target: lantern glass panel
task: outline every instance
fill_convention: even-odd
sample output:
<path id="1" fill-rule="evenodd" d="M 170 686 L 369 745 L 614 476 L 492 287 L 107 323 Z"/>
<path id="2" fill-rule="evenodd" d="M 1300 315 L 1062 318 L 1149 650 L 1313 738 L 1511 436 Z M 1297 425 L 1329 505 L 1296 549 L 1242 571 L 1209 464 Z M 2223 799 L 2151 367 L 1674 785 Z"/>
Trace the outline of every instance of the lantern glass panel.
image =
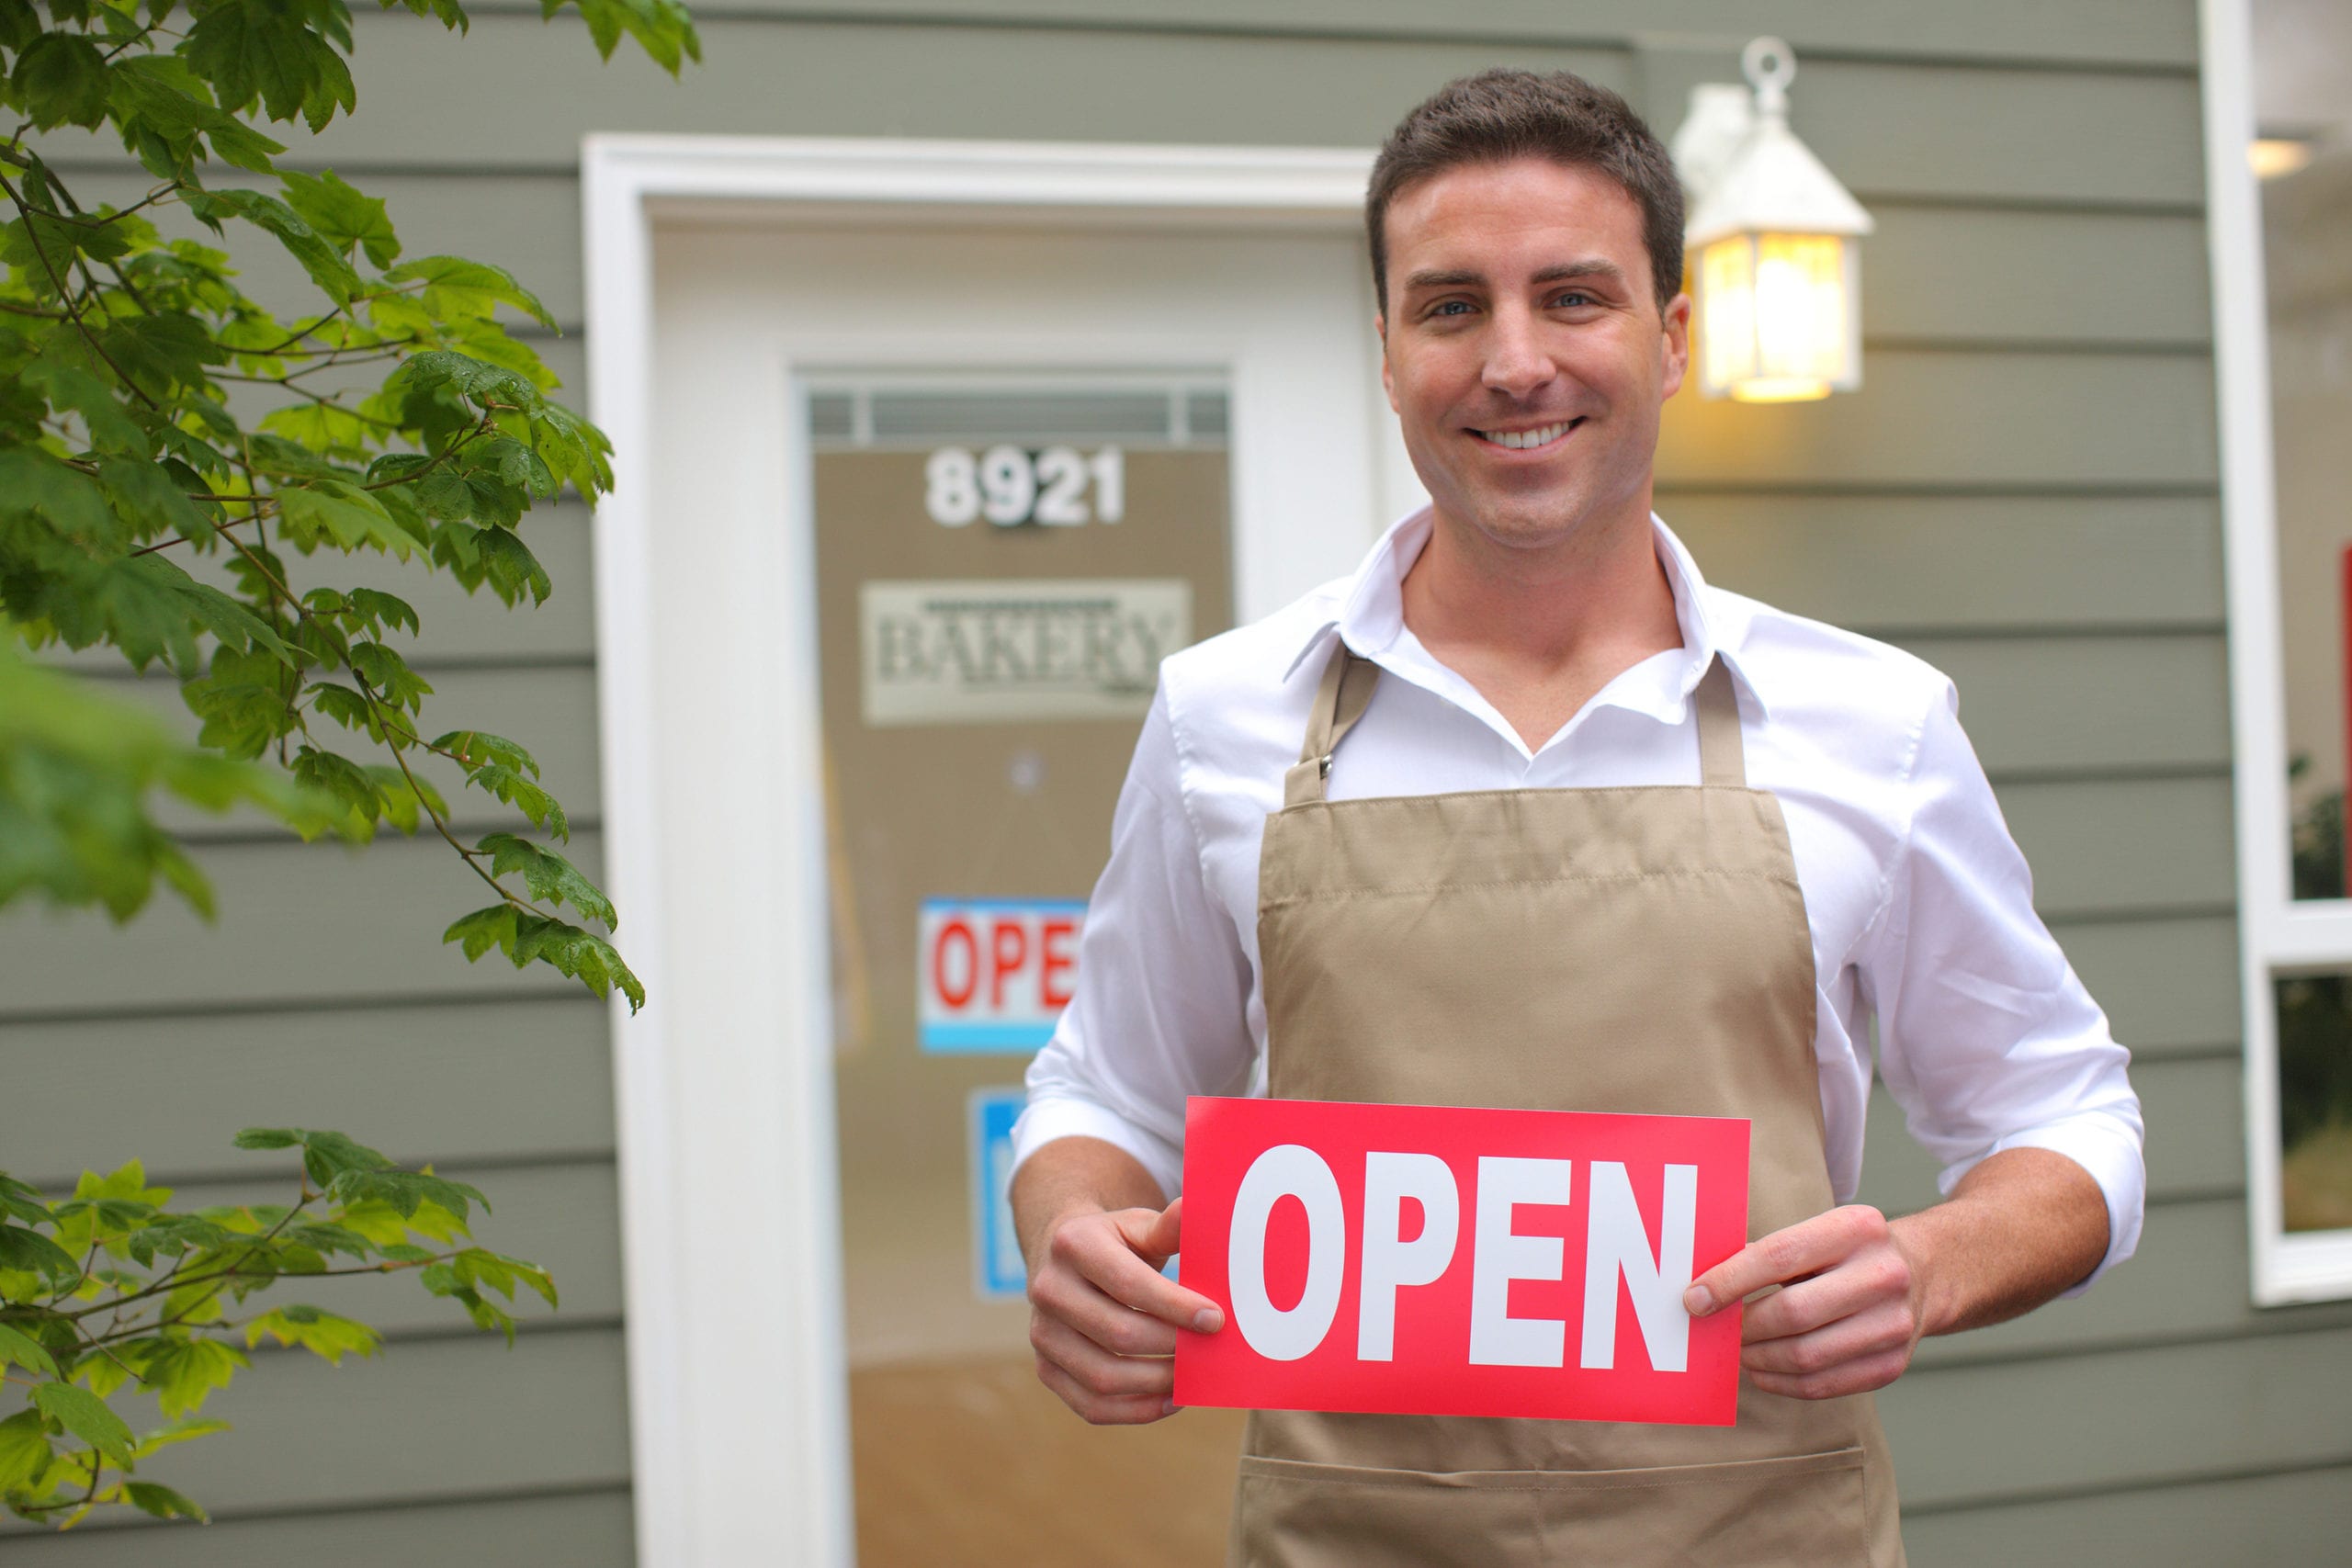
<path id="1" fill-rule="evenodd" d="M 1755 312 L 1760 376 L 1772 379 L 1834 381 L 1845 367 L 1848 315 L 1842 240 L 1836 236 L 1768 233 L 1757 238 Z"/>
<path id="2" fill-rule="evenodd" d="M 1705 246 L 1699 259 L 1701 321 L 1700 326 L 1703 389 L 1709 396 L 1722 397 L 1736 384 L 1757 375 L 1757 337 L 1755 324 L 1755 257 L 1751 235 L 1736 235 Z"/>
<path id="3" fill-rule="evenodd" d="M 1735 235 L 1703 247 L 1698 265 L 1702 391 L 1751 402 L 1818 399 L 1856 381 L 1854 269 L 1848 241 L 1835 235 L 1768 233 Z"/>

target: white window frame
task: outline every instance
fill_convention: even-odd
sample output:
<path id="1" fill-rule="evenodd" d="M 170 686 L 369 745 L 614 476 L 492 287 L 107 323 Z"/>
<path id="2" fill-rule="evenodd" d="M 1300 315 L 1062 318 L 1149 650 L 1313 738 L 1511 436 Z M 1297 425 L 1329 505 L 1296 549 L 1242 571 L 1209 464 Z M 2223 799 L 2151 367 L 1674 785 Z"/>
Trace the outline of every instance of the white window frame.
<path id="1" fill-rule="evenodd" d="M 2352 970 L 2352 900 L 2295 900 L 2290 878 L 2290 807 L 2288 786 L 2267 307 L 2258 184 L 2246 155 L 2255 132 L 2249 0 L 2201 0 L 2204 127 L 2232 682 L 2249 1224 L 2252 1299 L 2263 1306 L 2352 1297 L 2352 1230 L 2293 1234 L 2284 1231 L 2279 1180 L 2278 1044 L 2273 980 L 2300 972 Z"/>
<path id="2" fill-rule="evenodd" d="M 766 831 L 729 910 L 782 934 L 781 949 L 715 982 L 695 955 L 697 910 L 666 897 L 657 761 L 643 738 L 658 733 L 652 572 L 660 535 L 650 454 L 657 426 L 654 231 L 659 219 L 743 216 L 825 225 L 953 214 L 1013 223 L 1357 232 L 1372 151 L 799 139 L 593 135 L 582 148 L 590 414 L 616 443 L 616 485 L 594 517 L 606 886 L 628 914 L 626 950 L 654 1001 L 633 1018 L 616 998 L 612 1015 L 637 1556 L 643 1568 L 730 1568 L 738 1562 L 847 1565 L 854 1552 L 842 1358 L 831 1072 L 817 921 L 791 917 L 764 886 L 822 887 L 822 835 L 790 820 Z M 1261 477 L 1236 470 L 1236 607 L 1254 617 L 1329 573 L 1331 525 L 1306 526 L 1275 481 L 1295 466 L 1264 464 Z M 729 744 L 778 777 L 813 776 L 813 687 L 803 672 L 754 671 L 774 705 L 731 731 Z M 773 1031 L 723 1043 L 665 1036 L 664 998 L 677 1007 L 684 987 L 728 991 L 721 1002 Z M 1393 429 L 1367 482 L 1370 504 L 1392 513 L 1421 499 Z M 765 1197 L 775 1223 L 758 1247 L 745 1247 L 733 1221 L 690 1199 L 714 1190 Z M 717 1084 L 729 1096 L 726 1136 L 677 1124 L 689 1102 L 709 1104 Z M 1345 559 L 1370 545 L 1379 519 L 1365 515 Z"/>

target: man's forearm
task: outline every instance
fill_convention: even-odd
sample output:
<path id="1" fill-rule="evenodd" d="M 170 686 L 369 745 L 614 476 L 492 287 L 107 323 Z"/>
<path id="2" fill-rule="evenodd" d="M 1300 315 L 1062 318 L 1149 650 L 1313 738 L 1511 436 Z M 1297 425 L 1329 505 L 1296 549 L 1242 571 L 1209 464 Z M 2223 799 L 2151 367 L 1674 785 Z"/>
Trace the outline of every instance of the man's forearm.
<path id="1" fill-rule="evenodd" d="M 1060 1137 L 1037 1148 L 1016 1171 L 1010 1196 L 1021 1247 L 1033 1270 L 1036 1267 L 1044 1239 L 1058 1220 L 1073 1211 L 1105 1212 L 1132 1208 L 1161 1209 L 1169 1200 L 1142 1165 L 1125 1150 L 1103 1140 L 1083 1136 Z"/>
<path id="2" fill-rule="evenodd" d="M 2109 1224 L 2105 1196 L 2098 1183 L 2079 1163 L 2053 1151 L 2022 1146 L 1996 1153 L 1971 1170 L 1945 1201 L 1890 1222 L 1894 1239 L 1925 1279 L 1924 1332 L 1946 1334 L 2003 1322 L 2037 1307 L 2088 1276 L 2107 1253 Z"/>

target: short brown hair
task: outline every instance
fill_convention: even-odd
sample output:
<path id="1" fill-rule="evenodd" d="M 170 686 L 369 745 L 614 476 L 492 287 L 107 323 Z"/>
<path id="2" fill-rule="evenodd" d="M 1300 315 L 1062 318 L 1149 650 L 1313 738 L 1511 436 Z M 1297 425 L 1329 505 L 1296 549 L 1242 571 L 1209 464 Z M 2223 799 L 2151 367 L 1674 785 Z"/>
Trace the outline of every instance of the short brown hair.
<path id="1" fill-rule="evenodd" d="M 1406 115 L 1382 147 L 1372 171 L 1366 199 L 1366 221 L 1376 299 L 1385 313 L 1385 212 L 1399 190 L 1452 168 L 1535 156 L 1568 166 L 1592 167 L 1622 186 L 1640 207 L 1655 290 L 1661 310 L 1681 288 L 1684 210 L 1683 191 L 1668 151 L 1620 96 L 1566 72 L 1540 73 L 1498 67 L 1453 81 Z"/>

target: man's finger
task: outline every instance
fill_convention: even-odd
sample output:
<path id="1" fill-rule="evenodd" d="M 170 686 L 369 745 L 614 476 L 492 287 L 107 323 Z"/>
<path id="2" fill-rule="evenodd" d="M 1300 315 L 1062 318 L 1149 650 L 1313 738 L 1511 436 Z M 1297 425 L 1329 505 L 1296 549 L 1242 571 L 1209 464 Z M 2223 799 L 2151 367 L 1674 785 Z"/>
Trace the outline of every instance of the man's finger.
<path id="1" fill-rule="evenodd" d="M 1759 1238 L 1696 1279 L 1684 1293 L 1684 1307 L 1694 1316 L 1703 1316 L 1764 1288 L 1802 1279 L 1834 1264 L 1885 1231 L 1885 1221 L 1877 1210 L 1855 1205 L 1832 1211 Z"/>
<path id="2" fill-rule="evenodd" d="M 1087 1421 L 1096 1424 L 1145 1424 L 1174 1413 L 1173 1402 L 1162 1396 L 1102 1395 L 1085 1388 L 1063 1370 L 1041 1357 L 1036 1360 L 1039 1380 Z"/>
<path id="3" fill-rule="evenodd" d="M 1907 1300 L 1910 1283 L 1909 1270 L 1899 1255 L 1885 1250 L 1877 1255 L 1853 1258 L 1815 1277 L 1792 1284 L 1748 1308 L 1741 1328 L 1744 1342 L 1753 1343 L 1807 1333 L 1884 1303 Z"/>
<path id="4" fill-rule="evenodd" d="M 1909 1363 L 1906 1352 L 1890 1351 L 1841 1363 L 1825 1371 L 1803 1375 L 1757 1371 L 1747 1374 L 1749 1382 L 1760 1391 L 1786 1396 L 1811 1399 L 1835 1398 L 1885 1387 L 1900 1376 Z"/>
<path id="5" fill-rule="evenodd" d="M 1070 1374 L 1076 1382 L 1097 1394 L 1118 1396 L 1153 1395 L 1164 1399 L 1173 1391 L 1173 1361 L 1168 1358 L 1113 1355 L 1067 1324 L 1040 1315 L 1033 1320 L 1030 1340 L 1036 1353 Z"/>
<path id="6" fill-rule="evenodd" d="M 1846 1363 L 1905 1350 L 1911 1342 L 1909 1316 L 1895 1304 L 1886 1303 L 1808 1332 L 1748 1344 L 1742 1348 L 1741 1364 L 1744 1370 L 1807 1377 L 1832 1371 Z"/>
<path id="7" fill-rule="evenodd" d="M 1182 1200 L 1180 1195 L 1156 1216 L 1142 1239 L 1145 1252 L 1164 1261 L 1177 1253 L 1181 1247 L 1181 1214 Z"/>
<path id="8" fill-rule="evenodd" d="M 1105 1293 L 1075 1270 L 1053 1270 L 1041 1274 L 1032 1286 L 1031 1298 L 1039 1313 L 1065 1323 L 1109 1352 L 1124 1356 L 1168 1356 L 1174 1352 L 1178 1329 L 1161 1319 L 1126 1306 Z"/>
<path id="9" fill-rule="evenodd" d="M 1118 1232 L 1115 1238 L 1102 1235 L 1099 1231 L 1065 1241 L 1072 1226 L 1057 1233 L 1052 1245 L 1054 1253 L 1114 1302 L 1172 1325 L 1204 1333 L 1215 1333 L 1223 1326 L 1223 1314 L 1215 1302 L 1168 1279 L 1137 1253 L 1161 1217 L 1148 1211 L 1128 1211 L 1111 1216 Z"/>

